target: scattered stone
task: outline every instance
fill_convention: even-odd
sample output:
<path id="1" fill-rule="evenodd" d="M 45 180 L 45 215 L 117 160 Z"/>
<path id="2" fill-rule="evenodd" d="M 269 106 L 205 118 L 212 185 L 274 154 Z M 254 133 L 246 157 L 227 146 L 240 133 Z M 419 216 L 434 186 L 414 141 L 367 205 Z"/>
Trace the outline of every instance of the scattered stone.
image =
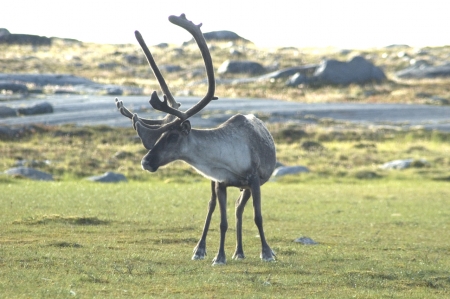
<path id="1" fill-rule="evenodd" d="M 259 79 L 272 79 L 287 78 L 297 74 L 298 73 L 302 74 L 302 75 L 306 76 L 310 73 L 312 75 L 319 66 L 319 65 L 315 64 L 311 64 L 309 65 L 305 65 L 296 67 L 292 67 L 279 70 L 266 74 L 260 77 Z"/>
<path id="2" fill-rule="evenodd" d="M 303 141 L 300 146 L 303 150 L 310 151 L 321 151 L 325 149 L 325 147 L 321 144 L 317 142 L 313 141 Z"/>
<path id="3" fill-rule="evenodd" d="M 295 238 L 294 242 L 303 244 L 304 245 L 318 245 L 319 243 L 308 237 L 300 237 L 296 239 Z"/>
<path id="4" fill-rule="evenodd" d="M 280 166 L 275 169 L 272 175 L 274 177 L 279 177 L 287 175 L 303 173 L 309 173 L 310 171 L 307 167 L 303 166 Z"/>
<path id="5" fill-rule="evenodd" d="M 41 36 L 25 34 L 12 34 L 7 31 L 9 30 L 3 29 L 0 35 L 0 44 L 7 44 L 32 45 L 36 46 L 45 45 L 51 45 L 51 38 L 45 37 L 46 36 Z"/>
<path id="6" fill-rule="evenodd" d="M 381 176 L 375 172 L 371 171 L 367 171 L 363 170 L 364 171 L 359 171 L 355 173 L 355 177 L 358 179 L 373 179 L 380 178 Z"/>
<path id="7" fill-rule="evenodd" d="M 243 38 L 234 32 L 230 31 L 222 30 L 221 31 L 217 31 L 207 32 L 203 34 L 206 41 L 235 41 L 239 40 L 247 42 L 249 42 L 248 40 Z"/>
<path id="8" fill-rule="evenodd" d="M 299 73 L 294 74 L 286 83 L 286 86 L 293 87 L 295 87 L 301 84 L 305 84 L 308 83 L 308 78 L 304 75 L 298 72 Z"/>
<path id="9" fill-rule="evenodd" d="M 385 163 L 379 167 L 382 169 L 394 169 L 398 170 L 405 169 L 411 167 L 424 167 L 429 165 L 428 161 L 424 159 L 415 160 L 413 159 L 402 159 L 404 160 L 398 159 L 400 160 L 395 160 Z"/>
<path id="10" fill-rule="evenodd" d="M 135 65 L 139 65 L 143 63 L 143 58 L 140 57 L 142 56 L 132 55 L 134 54 L 130 54 L 128 55 L 124 55 L 124 60 L 129 64 Z"/>
<path id="11" fill-rule="evenodd" d="M 17 116 L 17 111 L 15 109 L 5 106 L 0 106 L 0 118 L 11 117 L 13 117 Z"/>
<path id="12" fill-rule="evenodd" d="M 125 181 L 127 181 L 126 177 L 122 174 L 111 172 L 106 172 L 105 174 L 98 176 L 96 176 L 88 177 L 87 180 L 94 181 L 94 182 L 111 183 Z"/>
<path id="13" fill-rule="evenodd" d="M 2 81 L 4 80 L 0 81 L 0 90 L 4 90 L 13 92 L 14 93 L 27 93 L 28 91 L 27 85 L 10 81 Z"/>
<path id="14" fill-rule="evenodd" d="M 105 63 L 99 63 L 98 66 L 99 69 L 111 70 L 117 67 L 120 67 L 121 65 L 121 64 L 114 62 L 109 62 Z"/>
<path id="15" fill-rule="evenodd" d="M 159 67 L 160 71 L 171 73 L 177 72 L 182 70 L 182 68 L 178 65 L 162 65 Z"/>
<path id="16" fill-rule="evenodd" d="M 17 168 L 12 168 L 4 172 L 5 174 L 17 177 L 24 177 L 29 178 L 34 180 L 53 181 L 53 177 L 52 175 L 32 168 L 24 167 L 15 167 Z"/>
<path id="17" fill-rule="evenodd" d="M 226 60 L 219 68 L 217 72 L 219 73 L 217 74 L 250 74 L 254 75 L 263 73 L 265 72 L 265 68 L 260 64 L 256 62 L 250 61 L 240 61 Z"/>
<path id="18" fill-rule="evenodd" d="M 106 87 L 106 94 L 109 95 L 114 95 L 118 96 L 123 95 L 123 89 L 121 87 L 117 86 L 109 86 L 111 87 Z"/>
<path id="19" fill-rule="evenodd" d="M 407 68 L 397 72 L 396 75 L 399 78 L 412 79 L 410 78 L 420 79 L 427 78 L 431 78 L 450 77 L 450 63 L 447 63 L 439 66 L 431 66 L 423 64 L 415 64 Z"/>
<path id="20" fill-rule="evenodd" d="M 420 92 L 422 93 L 416 93 L 416 97 L 424 99 L 424 103 L 426 104 L 435 105 L 449 105 L 450 103 L 450 102 L 448 99 L 437 96 L 428 93 L 424 93 Z"/>
<path id="21" fill-rule="evenodd" d="M 380 68 L 375 66 L 370 62 L 361 56 L 355 56 L 348 62 L 344 62 L 332 59 L 324 60 L 317 69 L 314 74 L 312 79 L 314 83 L 323 84 L 347 85 L 352 84 L 361 84 L 373 82 L 381 82 L 387 78 L 384 73 Z"/>
<path id="22" fill-rule="evenodd" d="M 167 43 L 160 43 L 156 45 L 153 46 L 161 49 L 163 49 L 168 48 L 169 46 L 169 44 Z"/>
<path id="23" fill-rule="evenodd" d="M 353 146 L 353 147 L 359 149 L 375 149 L 377 148 L 376 144 L 372 143 L 358 143 Z"/>
<path id="24" fill-rule="evenodd" d="M 18 108 L 17 111 L 18 114 L 23 115 L 31 115 L 42 114 L 53 113 L 53 107 L 50 103 L 46 102 L 42 102 L 29 107 Z"/>
<path id="25" fill-rule="evenodd" d="M 96 83 L 88 79 L 81 77 L 65 74 L 0 74 L 0 81 L 12 81 L 24 83 L 32 83 L 38 86 L 53 85 L 57 85 L 61 86 L 66 85 L 91 85 Z"/>
<path id="26" fill-rule="evenodd" d="M 0 28 L 0 38 L 4 36 L 10 35 L 10 32 L 5 28 Z"/>

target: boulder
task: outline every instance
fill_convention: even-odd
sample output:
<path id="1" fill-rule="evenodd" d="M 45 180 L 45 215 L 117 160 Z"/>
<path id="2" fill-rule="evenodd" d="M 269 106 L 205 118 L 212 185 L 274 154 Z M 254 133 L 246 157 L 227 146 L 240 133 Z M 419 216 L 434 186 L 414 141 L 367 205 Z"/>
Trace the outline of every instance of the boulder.
<path id="1" fill-rule="evenodd" d="M 217 31 L 207 32 L 203 34 L 206 41 L 235 41 L 239 40 L 247 42 L 249 42 L 249 41 L 243 38 L 234 32 L 225 30 L 220 30 L 222 31 Z"/>
<path id="2" fill-rule="evenodd" d="M 397 72 L 395 75 L 399 78 L 412 79 L 410 78 L 418 79 L 429 78 L 450 77 L 450 63 L 448 63 L 438 66 L 432 66 L 424 64 L 416 64 L 412 66 Z"/>
<path id="3" fill-rule="evenodd" d="M 122 174 L 111 172 L 107 172 L 104 174 L 99 176 L 95 176 L 89 177 L 86 179 L 94 182 L 111 183 L 119 182 L 123 181 L 127 181 L 126 177 Z"/>
<path id="4" fill-rule="evenodd" d="M 8 74 L 0 73 L 0 81 L 12 81 L 24 83 L 33 83 L 38 86 L 53 85 L 95 85 L 96 83 L 90 80 L 85 78 L 72 75 L 64 74 Z"/>
<path id="5" fill-rule="evenodd" d="M 10 32 L 5 28 L 0 28 L 0 38 L 2 38 L 4 36 L 10 35 Z"/>
<path id="6" fill-rule="evenodd" d="M 238 61 L 226 60 L 226 61 L 222 63 L 222 64 L 217 71 L 218 74 L 250 74 L 252 75 L 261 74 L 265 72 L 265 67 L 260 64 L 256 62 L 250 61 Z"/>
<path id="7" fill-rule="evenodd" d="M 13 117 L 17 116 L 17 111 L 15 109 L 5 106 L 0 106 L 0 118 L 9 117 Z"/>
<path id="8" fill-rule="evenodd" d="M 290 79 L 286 81 L 286 86 L 293 87 L 297 86 L 301 84 L 305 84 L 308 83 L 308 78 L 304 75 L 298 72 L 299 73 L 294 74 Z"/>
<path id="9" fill-rule="evenodd" d="M 274 177 L 280 177 L 286 175 L 302 173 L 306 173 L 310 172 L 308 168 L 304 166 L 280 166 L 275 169 L 272 175 Z"/>
<path id="10" fill-rule="evenodd" d="M 8 175 L 15 176 L 24 177 L 29 178 L 34 180 L 53 181 L 53 177 L 52 175 L 32 168 L 24 167 L 16 167 L 5 171 L 4 173 Z"/>
<path id="11" fill-rule="evenodd" d="M 18 114 L 25 115 L 31 115 L 42 114 L 53 113 L 53 107 L 50 103 L 46 102 L 42 102 L 29 107 L 18 108 L 17 110 Z"/>
<path id="12" fill-rule="evenodd" d="M 178 65 L 173 65 L 167 64 L 169 65 L 162 65 L 159 67 L 160 71 L 166 72 L 168 73 L 172 73 L 177 72 L 182 70 L 182 68 Z"/>
<path id="13" fill-rule="evenodd" d="M 345 85 L 354 84 L 361 84 L 373 82 L 380 82 L 386 79 L 384 72 L 378 67 L 374 66 L 371 62 L 360 56 L 355 56 L 349 62 L 344 62 L 332 59 L 322 61 L 322 62 L 316 70 L 313 76 L 313 82 L 321 84 Z"/>
<path id="14" fill-rule="evenodd" d="M 312 239 L 308 237 L 300 237 L 296 239 L 295 238 L 294 242 L 303 244 L 304 245 L 316 245 L 319 243 L 317 242 Z"/>
<path id="15" fill-rule="evenodd" d="M 21 44 L 19 45 L 27 44 L 36 46 L 41 45 L 51 45 L 51 39 L 47 37 L 43 36 L 32 35 L 26 34 L 12 34 L 8 32 L 10 34 L 8 34 L 3 31 L 3 32 L 0 36 L 0 44 Z"/>
<path id="16" fill-rule="evenodd" d="M 13 92 L 14 93 L 18 92 L 19 93 L 27 93 L 28 91 L 27 85 L 10 81 L 3 80 L 1 81 L 0 82 L 0 90 L 4 90 Z"/>
<path id="17" fill-rule="evenodd" d="M 404 169 L 411 167 L 423 167 L 429 165 L 428 161 L 424 159 L 417 160 L 411 159 L 398 159 L 400 160 L 395 160 L 385 163 L 379 167 L 382 169 L 388 169 L 386 170 L 393 169 L 399 170 Z"/>

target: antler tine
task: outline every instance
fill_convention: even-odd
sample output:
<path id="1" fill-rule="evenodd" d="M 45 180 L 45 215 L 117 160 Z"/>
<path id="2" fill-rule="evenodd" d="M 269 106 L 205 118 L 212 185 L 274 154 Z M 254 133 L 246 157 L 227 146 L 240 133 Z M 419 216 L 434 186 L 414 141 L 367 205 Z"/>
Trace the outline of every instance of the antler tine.
<path id="1" fill-rule="evenodd" d="M 119 98 L 115 98 L 116 105 L 121 114 L 128 118 L 132 119 L 133 115 L 128 109 L 123 106 L 123 102 L 119 100 L 117 99 Z"/>
<path id="2" fill-rule="evenodd" d="M 160 71 L 156 64 L 152 55 L 139 31 L 135 30 L 135 36 L 143 51 L 154 74 L 158 81 L 162 91 L 166 95 L 169 102 L 171 106 L 177 109 L 181 104 L 177 102 L 176 101 L 173 97 Z"/>
<path id="3" fill-rule="evenodd" d="M 134 114 L 125 107 L 124 106 L 122 101 L 117 98 L 115 98 L 116 105 L 121 114 L 126 117 L 133 120 Z M 164 122 L 164 120 L 153 119 L 149 119 L 141 118 L 136 115 L 137 118 L 144 124 L 148 126 L 161 126 Z M 133 126 L 135 129 L 134 123 L 136 122 L 133 122 Z M 179 110 L 174 110 L 177 111 Z"/>
<path id="4" fill-rule="evenodd" d="M 214 96 L 215 90 L 215 81 L 214 70 L 211 56 L 207 45 L 203 35 L 200 29 L 202 23 L 196 25 L 191 21 L 189 21 L 186 17 L 184 13 L 179 16 L 170 16 L 169 19 L 170 22 L 183 28 L 188 31 L 192 35 L 196 42 L 201 52 L 204 62 L 207 75 L 208 83 L 208 88 L 207 93 L 202 100 L 201 100 L 195 105 L 186 111 L 186 118 L 188 118 L 202 110 L 211 100 L 215 100 L 219 98 Z"/>

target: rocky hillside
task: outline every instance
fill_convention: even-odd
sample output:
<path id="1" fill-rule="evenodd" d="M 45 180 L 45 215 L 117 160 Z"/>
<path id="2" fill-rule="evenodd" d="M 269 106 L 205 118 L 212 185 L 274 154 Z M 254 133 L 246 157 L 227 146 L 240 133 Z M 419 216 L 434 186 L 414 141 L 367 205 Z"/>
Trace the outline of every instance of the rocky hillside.
<path id="1" fill-rule="evenodd" d="M 328 48 L 324 49 L 283 48 L 263 49 L 242 38 L 224 41 L 211 38 L 208 42 L 216 71 L 217 85 L 217 96 L 222 97 L 267 97 L 292 101 L 317 102 L 355 101 L 360 102 L 408 102 L 447 105 L 450 99 L 450 47 L 429 47 L 417 49 L 403 45 L 394 45 L 382 48 L 361 50 Z M 23 42 L 25 37 L 18 37 L 20 42 L 11 42 L 13 36 L 3 29 L 0 33 L 0 91 L 3 100 L 34 93 L 93 93 L 116 94 L 147 94 L 159 88 L 141 50 L 137 44 L 115 45 L 84 43 L 76 40 L 54 38 L 37 40 L 42 42 Z M 188 42 L 183 45 L 158 44 L 150 48 L 160 69 L 174 94 L 180 96 L 202 96 L 205 91 L 205 75 L 200 53 L 195 43 Z M 41 76 L 50 76 L 65 74 L 57 81 L 47 81 L 43 85 Z M 84 84 L 74 84 L 74 77 Z M 28 74 L 27 80 L 17 75 Z M 63 78 L 72 78 L 68 82 Z"/>

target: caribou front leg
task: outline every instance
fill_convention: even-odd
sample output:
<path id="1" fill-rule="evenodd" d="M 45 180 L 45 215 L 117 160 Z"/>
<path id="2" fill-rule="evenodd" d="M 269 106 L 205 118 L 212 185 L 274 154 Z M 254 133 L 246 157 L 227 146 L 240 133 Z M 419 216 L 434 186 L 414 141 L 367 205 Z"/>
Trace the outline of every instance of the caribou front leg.
<path id="1" fill-rule="evenodd" d="M 264 232 L 263 227 L 263 221 L 261 211 L 261 200 L 260 183 L 259 178 L 256 174 L 251 181 L 250 186 L 253 199 L 254 215 L 254 221 L 258 229 L 261 241 L 262 247 L 261 255 L 260 256 L 263 261 L 275 261 L 275 254 L 271 249 L 266 241 Z"/>
<path id="2" fill-rule="evenodd" d="M 220 226 L 220 241 L 219 250 L 216 256 L 213 260 L 213 265 L 222 265 L 226 264 L 226 259 L 224 247 L 225 245 L 225 240 L 226 232 L 228 228 L 226 204 L 227 200 L 227 194 L 225 185 L 218 182 L 216 182 L 216 187 L 215 189 L 217 197 L 218 198 L 221 217 Z"/>
<path id="3" fill-rule="evenodd" d="M 236 259 L 234 260 L 244 259 L 245 257 L 243 250 L 242 239 L 242 217 L 244 210 L 246 204 L 249 198 L 250 198 L 251 192 L 249 189 L 243 189 L 239 197 L 236 201 L 235 209 L 236 225 L 236 234 L 237 240 L 235 254 L 234 252 L 233 259 Z"/>
<path id="4" fill-rule="evenodd" d="M 210 224 L 212 215 L 215 209 L 216 205 L 216 200 L 217 198 L 215 188 L 215 182 L 211 181 L 211 192 L 212 192 L 210 201 L 208 207 L 208 211 L 203 230 L 201 238 L 198 243 L 196 247 L 194 249 L 194 255 L 192 256 L 192 260 L 195 260 L 204 259 L 207 254 L 206 253 L 206 239 Z"/>

